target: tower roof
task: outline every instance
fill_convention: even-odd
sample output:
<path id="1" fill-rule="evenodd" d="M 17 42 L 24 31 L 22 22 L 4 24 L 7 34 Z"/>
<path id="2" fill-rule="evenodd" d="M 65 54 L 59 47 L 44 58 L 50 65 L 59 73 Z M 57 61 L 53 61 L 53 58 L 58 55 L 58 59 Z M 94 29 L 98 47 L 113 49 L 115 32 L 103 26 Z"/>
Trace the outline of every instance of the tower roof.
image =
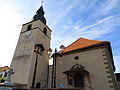
<path id="1" fill-rule="evenodd" d="M 107 42 L 109 41 L 104 41 L 92 40 L 84 38 L 80 38 L 74 42 L 70 45 L 65 48 L 64 51 L 65 52 L 67 52 L 79 49 L 88 47 L 96 45 Z"/>
<path id="2" fill-rule="evenodd" d="M 43 6 L 41 6 L 37 11 L 37 12 L 35 13 L 44 15 L 45 14 L 43 8 Z"/>
<path id="3" fill-rule="evenodd" d="M 46 24 L 46 20 L 44 16 L 45 13 L 43 9 L 43 8 L 42 4 L 41 6 L 37 11 L 33 18 L 33 20 L 41 20 L 41 23 L 42 21 L 45 25 Z"/>

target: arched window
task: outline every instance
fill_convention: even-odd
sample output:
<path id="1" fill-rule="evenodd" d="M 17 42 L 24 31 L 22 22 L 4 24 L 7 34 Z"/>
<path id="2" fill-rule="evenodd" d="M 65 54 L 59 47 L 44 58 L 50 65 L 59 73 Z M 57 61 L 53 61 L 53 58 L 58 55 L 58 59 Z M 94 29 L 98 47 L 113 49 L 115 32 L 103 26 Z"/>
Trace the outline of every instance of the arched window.
<path id="1" fill-rule="evenodd" d="M 77 56 L 75 56 L 74 59 L 77 60 L 80 58 Z"/>
<path id="2" fill-rule="evenodd" d="M 46 36 L 47 34 L 47 30 L 48 29 L 44 28 L 43 32 Z"/>
<path id="3" fill-rule="evenodd" d="M 28 24 L 27 31 L 31 30 L 32 25 L 30 24 L 29 26 Z"/>

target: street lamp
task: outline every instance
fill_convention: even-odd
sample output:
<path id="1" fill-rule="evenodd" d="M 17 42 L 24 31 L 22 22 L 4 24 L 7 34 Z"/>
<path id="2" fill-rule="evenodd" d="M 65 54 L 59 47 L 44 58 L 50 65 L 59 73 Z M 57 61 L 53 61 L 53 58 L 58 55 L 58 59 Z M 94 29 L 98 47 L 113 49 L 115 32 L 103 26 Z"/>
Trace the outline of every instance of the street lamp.
<path id="1" fill-rule="evenodd" d="M 53 53 L 51 57 L 53 58 L 53 62 L 52 71 L 52 75 L 51 88 L 56 88 L 56 61 L 57 53 L 57 49 L 55 47 L 55 52 Z"/>
<path id="2" fill-rule="evenodd" d="M 52 52 L 52 50 L 50 48 L 48 51 L 49 57 L 51 55 L 51 57 L 50 59 L 53 58 L 52 73 L 52 77 L 51 84 L 51 88 L 56 88 L 56 59 L 57 53 L 57 49 L 55 47 L 55 51 L 52 55 L 51 54 Z"/>
<path id="3" fill-rule="evenodd" d="M 63 51 L 65 48 L 65 46 L 63 45 L 60 46 L 60 51 Z"/>
<path id="4" fill-rule="evenodd" d="M 34 49 L 34 51 L 36 55 L 35 66 L 33 76 L 32 84 L 32 88 L 34 88 L 36 75 L 37 66 L 38 56 L 43 54 L 40 53 L 45 50 L 42 44 L 35 44 Z"/>
<path id="5" fill-rule="evenodd" d="M 48 50 L 48 55 L 50 56 L 52 53 L 52 49 L 50 47 Z"/>

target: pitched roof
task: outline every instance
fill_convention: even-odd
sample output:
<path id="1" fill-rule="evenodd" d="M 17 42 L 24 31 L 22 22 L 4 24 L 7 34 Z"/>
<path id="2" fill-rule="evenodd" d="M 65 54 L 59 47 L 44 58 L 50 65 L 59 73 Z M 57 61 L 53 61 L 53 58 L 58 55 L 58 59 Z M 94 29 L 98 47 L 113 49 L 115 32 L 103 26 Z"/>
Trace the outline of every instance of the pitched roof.
<path id="1" fill-rule="evenodd" d="M 84 38 L 80 38 L 74 42 L 70 45 L 66 47 L 63 51 L 59 51 L 58 54 L 58 55 L 63 54 L 61 55 L 66 54 L 67 54 L 67 53 L 76 51 L 90 48 L 103 45 L 108 45 L 108 50 L 109 50 L 112 61 L 113 70 L 115 71 L 115 65 L 114 64 L 112 52 L 110 42 L 108 41 L 104 41 L 92 40 Z"/>
<path id="2" fill-rule="evenodd" d="M 92 40 L 84 38 L 80 38 L 74 42 L 70 45 L 68 46 L 64 49 L 63 53 L 75 50 L 88 47 L 101 44 L 109 41 L 104 41 Z"/>
<path id="3" fill-rule="evenodd" d="M 0 67 L 0 72 L 2 72 L 8 70 L 10 68 L 7 66 L 3 66 L 5 67 Z"/>

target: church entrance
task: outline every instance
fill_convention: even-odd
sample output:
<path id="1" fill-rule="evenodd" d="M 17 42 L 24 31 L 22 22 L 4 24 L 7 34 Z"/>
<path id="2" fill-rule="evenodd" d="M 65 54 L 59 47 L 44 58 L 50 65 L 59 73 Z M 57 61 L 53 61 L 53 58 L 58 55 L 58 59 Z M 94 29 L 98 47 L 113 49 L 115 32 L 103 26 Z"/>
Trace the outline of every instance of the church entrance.
<path id="1" fill-rule="evenodd" d="M 63 73 L 67 75 L 68 84 L 67 82 L 68 88 L 70 86 L 71 88 L 71 86 L 75 88 L 84 88 L 84 81 L 85 77 L 90 73 L 88 71 L 83 68 L 86 68 L 79 64 L 75 64 L 77 65 L 73 65 L 71 69 L 64 72 Z"/>
<path id="2" fill-rule="evenodd" d="M 74 74 L 74 87 L 84 87 L 84 80 L 83 77 L 84 79 L 83 75 L 79 74 L 81 73 L 78 73 Z"/>
<path id="3" fill-rule="evenodd" d="M 36 88 L 41 88 L 41 84 L 42 83 L 38 82 L 37 81 Z"/>

